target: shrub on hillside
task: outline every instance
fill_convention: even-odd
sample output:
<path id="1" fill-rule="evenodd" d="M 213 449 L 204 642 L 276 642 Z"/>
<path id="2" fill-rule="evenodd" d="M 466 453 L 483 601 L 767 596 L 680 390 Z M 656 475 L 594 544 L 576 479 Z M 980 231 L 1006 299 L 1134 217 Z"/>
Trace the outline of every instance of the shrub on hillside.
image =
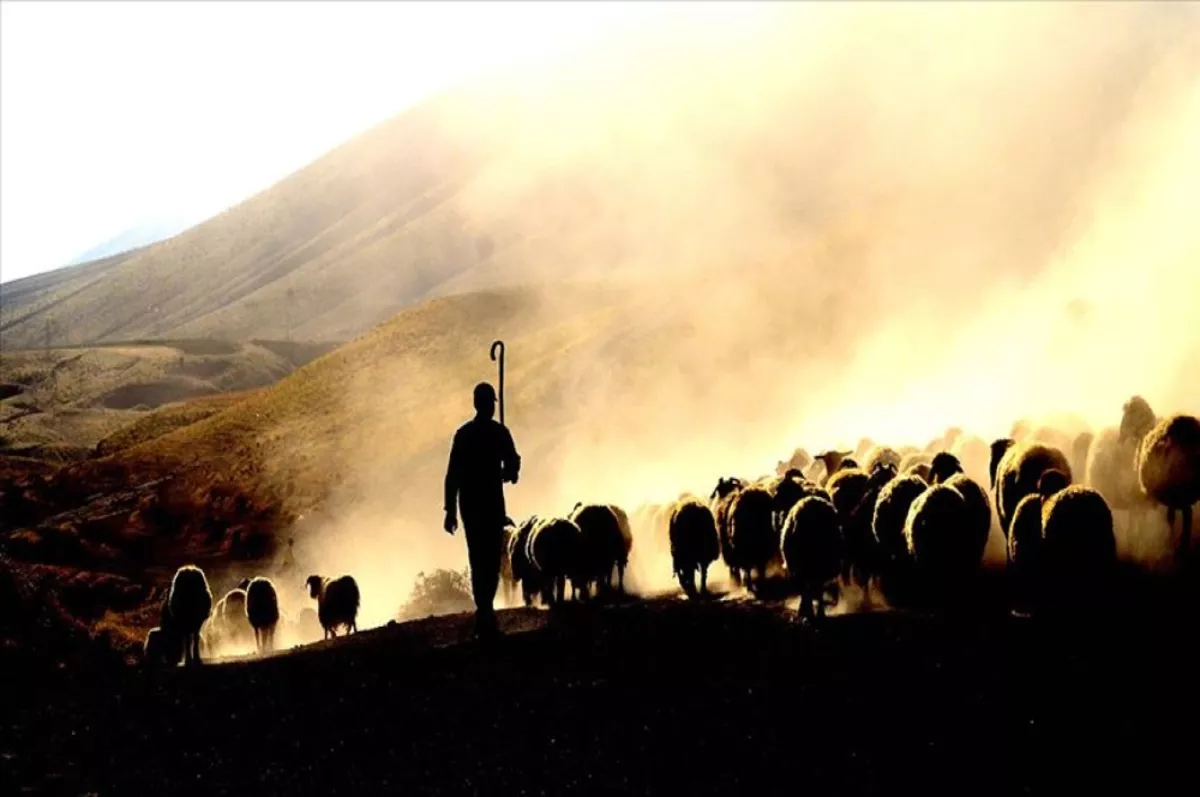
<path id="1" fill-rule="evenodd" d="M 410 599 L 400 608 L 399 620 L 409 620 L 430 616 L 472 611 L 474 607 L 467 570 L 458 571 L 439 569 L 427 574 L 423 571 L 416 576 Z"/>

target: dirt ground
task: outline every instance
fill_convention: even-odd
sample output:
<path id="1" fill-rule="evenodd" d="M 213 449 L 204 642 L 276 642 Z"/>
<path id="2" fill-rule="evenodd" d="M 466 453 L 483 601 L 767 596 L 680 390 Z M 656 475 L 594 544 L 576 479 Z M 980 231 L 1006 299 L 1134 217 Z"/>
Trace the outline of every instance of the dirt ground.
<path id="1" fill-rule="evenodd" d="M 559 615 L 533 609 L 503 612 L 504 638 L 492 644 L 471 640 L 469 617 L 453 616 L 382 628 L 257 660 L 154 672 L 118 667 L 71 673 L 10 673 L 3 724 L 3 793 L 127 794 L 610 793 L 1013 794 L 1132 788 L 1138 793 L 1177 792 L 1173 777 L 1185 771 L 1196 706 L 1191 635 L 1169 614 L 1090 615 L 1061 621 L 1024 619 L 1000 612 L 963 616 L 884 612 L 837 616 L 814 629 L 778 603 L 695 602 L 666 598 L 613 607 L 567 606 Z"/>

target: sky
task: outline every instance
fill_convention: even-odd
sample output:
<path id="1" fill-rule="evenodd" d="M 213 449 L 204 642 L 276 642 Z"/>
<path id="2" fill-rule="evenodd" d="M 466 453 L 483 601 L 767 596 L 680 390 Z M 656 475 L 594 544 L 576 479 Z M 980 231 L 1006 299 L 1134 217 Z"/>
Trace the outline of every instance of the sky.
<path id="1" fill-rule="evenodd" d="M 60 266 L 86 250 L 144 222 L 168 219 L 197 223 L 274 183 L 354 135 L 426 96 L 490 68 L 544 59 L 621 24 L 635 24 L 658 9 L 635 3 L 455 2 L 352 3 L 282 2 L 34 2 L 6 0 L 0 4 L 0 281 L 6 282 Z"/>

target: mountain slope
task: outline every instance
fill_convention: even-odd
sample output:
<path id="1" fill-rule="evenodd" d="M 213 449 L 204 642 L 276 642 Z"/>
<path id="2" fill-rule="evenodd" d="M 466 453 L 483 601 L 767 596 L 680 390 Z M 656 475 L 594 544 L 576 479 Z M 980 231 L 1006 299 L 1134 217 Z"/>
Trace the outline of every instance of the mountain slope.
<path id="1" fill-rule="evenodd" d="M 865 289 L 886 296 L 896 281 L 917 288 L 954 279 L 965 270 L 1028 279 L 1075 234 L 1094 184 L 1112 165 L 1114 150 L 1131 120 L 1148 113 L 1139 103 L 1161 91 L 1163 65 L 1182 58 L 1180 73 L 1194 75 L 1195 52 L 1186 48 L 1197 15 L 1189 9 L 1139 5 L 1088 12 L 1066 9 L 875 12 L 773 8 L 725 25 L 681 24 L 641 31 L 538 70 L 514 71 L 449 92 L 393 118 L 213 219 L 102 270 L 6 286 L 0 299 L 0 337 L 7 348 L 42 343 L 50 313 L 61 323 L 54 342 L 73 343 L 159 337 L 349 339 L 423 297 L 561 278 L 632 272 L 657 276 L 737 263 L 747 277 L 754 262 L 776 259 L 848 215 L 865 214 L 874 226 L 862 253 Z M 1015 66 L 1010 54 L 1017 45 L 1025 55 Z"/>

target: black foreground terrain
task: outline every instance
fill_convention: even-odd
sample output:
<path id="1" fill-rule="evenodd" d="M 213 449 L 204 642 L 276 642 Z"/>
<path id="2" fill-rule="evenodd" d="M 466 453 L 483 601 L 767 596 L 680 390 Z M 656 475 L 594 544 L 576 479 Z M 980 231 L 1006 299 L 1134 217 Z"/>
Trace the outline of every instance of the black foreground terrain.
<path id="1" fill-rule="evenodd" d="M 416 793 L 905 794 L 1119 793 L 1189 793 L 1194 787 L 1196 692 L 1196 625 L 1166 614 L 1133 612 L 1124 618 L 1092 616 L 1058 624 L 992 612 L 960 618 L 892 612 L 830 617 L 819 629 L 799 624 L 780 604 L 659 599 L 616 607 L 569 606 L 560 616 L 529 610 L 502 613 L 506 637 L 489 645 L 468 639 L 469 619 L 458 615 L 385 628 L 257 661 L 153 672 L 122 668 L 75 673 L 10 673 L 5 684 L 0 793 L 212 795 Z"/>

